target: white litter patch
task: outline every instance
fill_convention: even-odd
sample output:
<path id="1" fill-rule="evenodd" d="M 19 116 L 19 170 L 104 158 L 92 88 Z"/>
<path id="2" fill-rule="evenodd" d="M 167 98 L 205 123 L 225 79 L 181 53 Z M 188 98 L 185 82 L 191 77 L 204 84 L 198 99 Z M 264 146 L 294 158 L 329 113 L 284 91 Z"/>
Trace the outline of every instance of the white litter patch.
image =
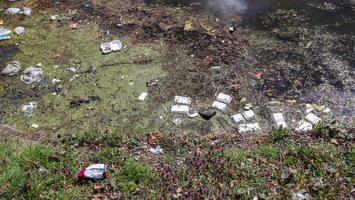
<path id="1" fill-rule="evenodd" d="M 272 116 L 272 120 L 275 128 L 279 128 L 281 127 L 283 128 L 287 128 L 287 125 L 282 113 L 273 113 Z"/>
<path id="2" fill-rule="evenodd" d="M 175 104 L 190 105 L 191 103 L 191 98 L 187 97 L 179 96 L 175 96 L 174 101 Z"/>
<path id="3" fill-rule="evenodd" d="M 194 118 L 200 115 L 196 112 L 193 113 L 188 115 L 190 119 L 191 118 Z"/>
<path id="4" fill-rule="evenodd" d="M 142 101 L 146 100 L 145 99 L 148 95 L 148 93 L 146 92 L 142 92 L 138 98 L 138 100 Z"/>
<path id="5" fill-rule="evenodd" d="M 251 121 L 255 119 L 255 115 L 254 111 L 250 110 L 246 111 L 242 114 L 244 118 L 248 121 Z"/>
<path id="6" fill-rule="evenodd" d="M 219 93 L 217 97 L 216 96 L 216 100 L 226 104 L 229 104 L 231 102 L 232 98 L 230 95 L 227 95 L 223 93 Z"/>
<path id="7" fill-rule="evenodd" d="M 227 105 L 224 103 L 218 101 L 214 101 L 212 105 L 212 107 L 222 111 L 224 111 Z"/>
<path id="8" fill-rule="evenodd" d="M 309 113 L 305 118 L 307 121 L 314 125 L 319 123 L 321 120 L 321 119 L 314 114 L 313 113 Z"/>
<path id="9" fill-rule="evenodd" d="M 39 127 L 40 126 L 36 124 L 32 124 L 31 127 L 35 129 L 38 129 Z"/>
<path id="10" fill-rule="evenodd" d="M 297 129 L 296 127 L 296 132 L 303 132 L 312 131 L 313 129 L 313 125 L 310 123 L 304 120 L 301 120 L 299 123 Z"/>
<path id="11" fill-rule="evenodd" d="M 173 105 L 171 109 L 171 112 L 175 114 L 179 114 L 188 115 L 190 110 L 189 107 L 190 106 L 184 105 Z"/>
<path id="12" fill-rule="evenodd" d="M 242 114 L 236 114 L 232 116 L 233 121 L 238 124 L 239 123 L 245 121 L 244 116 L 243 118 Z"/>

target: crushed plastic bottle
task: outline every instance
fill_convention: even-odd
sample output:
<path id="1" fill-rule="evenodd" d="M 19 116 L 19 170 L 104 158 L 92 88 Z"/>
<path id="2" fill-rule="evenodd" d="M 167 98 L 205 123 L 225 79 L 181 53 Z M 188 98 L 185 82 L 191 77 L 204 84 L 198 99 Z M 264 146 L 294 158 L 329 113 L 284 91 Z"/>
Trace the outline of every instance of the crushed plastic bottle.
<path id="1" fill-rule="evenodd" d="M 89 180 L 101 180 L 106 178 L 107 176 L 107 166 L 104 164 L 94 164 L 84 169 L 81 169 L 77 172 L 76 177 L 78 181 Z"/>

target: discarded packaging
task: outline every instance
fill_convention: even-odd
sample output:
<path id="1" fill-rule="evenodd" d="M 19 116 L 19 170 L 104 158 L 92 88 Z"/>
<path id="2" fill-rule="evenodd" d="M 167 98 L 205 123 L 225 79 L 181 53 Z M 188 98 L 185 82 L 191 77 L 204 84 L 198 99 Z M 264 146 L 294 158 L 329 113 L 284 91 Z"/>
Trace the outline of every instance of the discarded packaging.
<path id="1" fill-rule="evenodd" d="M 242 114 L 244 118 L 248 121 L 251 121 L 255 119 L 255 115 L 254 111 L 250 110 L 248 111 L 246 111 Z"/>
<path id="2" fill-rule="evenodd" d="M 212 117 L 216 115 L 216 111 L 211 109 L 203 111 L 201 111 L 198 113 L 202 118 L 206 120 L 210 120 Z"/>
<path id="3" fill-rule="evenodd" d="M 3 27 L 1 27 L 0 30 L 0 36 L 8 36 L 11 32 L 11 30 Z"/>
<path id="4" fill-rule="evenodd" d="M 35 129 L 38 129 L 39 127 L 40 126 L 36 124 L 32 124 L 31 127 Z"/>
<path id="5" fill-rule="evenodd" d="M 163 150 L 159 145 L 154 148 L 152 148 L 148 149 L 151 150 L 149 151 L 156 155 L 162 154 L 163 152 Z"/>
<path id="6" fill-rule="evenodd" d="M 18 73 L 21 69 L 20 63 L 17 61 L 11 61 L 13 62 L 9 62 L 6 67 L 5 67 L 1 73 L 9 76 L 12 76 Z"/>
<path id="7" fill-rule="evenodd" d="M 23 73 L 25 74 L 21 76 L 21 81 L 22 81 L 27 84 L 30 84 L 36 82 L 40 82 L 42 79 L 43 72 L 41 68 L 29 67 L 25 69 Z"/>
<path id="8" fill-rule="evenodd" d="M 183 122 L 181 118 L 176 118 L 174 119 L 173 119 L 172 123 L 175 125 L 179 125 Z"/>
<path id="9" fill-rule="evenodd" d="M 313 125 L 310 123 L 304 120 L 301 120 L 299 123 L 297 129 L 296 127 L 296 132 L 303 132 L 312 131 L 313 129 Z"/>
<path id="10" fill-rule="evenodd" d="M 20 8 L 16 8 L 10 7 L 12 8 L 8 8 L 6 11 L 6 15 L 7 14 L 15 15 L 20 13 L 21 9 Z"/>
<path id="11" fill-rule="evenodd" d="M 229 104 L 231 102 L 232 98 L 230 95 L 227 95 L 223 93 L 219 93 L 216 99 L 216 100 L 226 104 Z"/>
<path id="12" fill-rule="evenodd" d="M 105 54 L 112 53 L 110 52 L 115 52 L 120 50 L 124 47 L 123 46 L 122 44 L 121 41 L 117 40 L 113 40 L 113 41 L 105 43 L 102 43 L 100 46 L 101 51 Z"/>
<path id="13" fill-rule="evenodd" d="M 21 111 L 27 115 L 28 116 L 30 116 L 33 111 L 37 108 L 37 103 L 35 102 L 28 102 L 30 103 L 26 104 L 21 107 Z"/>
<path id="14" fill-rule="evenodd" d="M 260 130 L 260 128 L 259 123 L 252 123 L 248 124 L 243 124 L 239 125 L 238 131 L 241 133 L 246 132 L 250 132 Z"/>
<path id="15" fill-rule="evenodd" d="M 173 105 L 171 109 L 171 112 L 175 114 L 181 114 L 188 115 L 190 110 L 189 111 L 189 106 L 185 105 Z"/>
<path id="16" fill-rule="evenodd" d="M 25 7 L 23 7 L 23 14 L 27 16 L 31 15 L 31 8 Z"/>
<path id="17" fill-rule="evenodd" d="M 190 119 L 191 118 L 194 118 L 198 116 L 200 114 L 196 112 L 193 113 L 188 115 Z"/>
<path id="18" fill-rule="evenodd" d="M 175 104 L 190 105 L 191 103 L 191 99 L 188 97 L 179 96 L 175 96 L 174 101 Z"/>
<path id="19" fill-rule="evenodd" d="M 227 105 L 226 104 L 219 101 L 214 101 L 212 105 L 212 107 L 222 111 L 224 111 Z"/>
<path id="20" fill-rule="evenodd" d="M 148 93 L 146 92 L 142 92 L 138 98 L 138 100 L 142 101 L 146 100 L 145 99 L 148 95 Z"/>
<path id="21" fill-rule="evenodd" d="M 232 116 L 233 121 L 238 124 L 239 123 L 245 121 L 244 116 L 243 118 L 242 114 L 236 114 Z"/>
<path id="22" fill-rule="evenodd" d="M 104 164 L 94 164 L 92 165 L 91 165 L 85 169 L 81 169 L 77 172 L 76 177 L 78 181 L 89 180 L 101 180 L 106 178 L 107 176 L 107 166 Z"/>
<path id="23" fill-rule="evenodd" d="M 309 113 L 305 118 L 307 121 L 314 125 L 319 123 L 321 120 L 321 119 L 312 113 Z"/>
<path id="24" fill-rule="evenodd" d="M 14 31 L 17 35 L 21 35 L 23 32 L 24 34 L 25 28 L 20 26 L 16 28 L 15 27 Z"/>

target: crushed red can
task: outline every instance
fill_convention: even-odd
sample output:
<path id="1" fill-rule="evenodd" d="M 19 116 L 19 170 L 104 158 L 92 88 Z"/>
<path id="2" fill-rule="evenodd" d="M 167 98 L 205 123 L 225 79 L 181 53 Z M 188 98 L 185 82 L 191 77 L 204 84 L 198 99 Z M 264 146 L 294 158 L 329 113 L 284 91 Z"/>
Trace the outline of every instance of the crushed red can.
<path id="1" fill-rule="evenodd" d="M 77 172 L 76 177 L 78 181 L 89 180 L 101 180 L 106 178 L 107 176 L 107 166 L 104 164 L 93 164 L 84 169 L 81 169 Z"/>

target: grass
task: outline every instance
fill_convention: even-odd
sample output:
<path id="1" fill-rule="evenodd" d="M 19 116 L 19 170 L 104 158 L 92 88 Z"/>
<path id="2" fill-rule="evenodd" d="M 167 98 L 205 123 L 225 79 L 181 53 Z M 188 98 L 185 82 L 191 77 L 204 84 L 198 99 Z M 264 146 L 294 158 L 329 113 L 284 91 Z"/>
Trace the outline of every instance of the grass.
<path id="1" fill-rule="evenodd" d="M 232 146 L 222 147 L 217 143 L 211 146 L 205 139 L 201 139 L 196 135 L 187 138 L 183 141 L 176 136 L 174 147 L 180 146 L 178 151 L 168 147 L 168 143 L 163 143 L 164 154 L 156 156 L 143 149 L 139 150 L 145 142 L 144 137 L 121 138 L 116 130 L 111 130 L 104 134 L 94 131 L 70 139 L 62 140 L 62 143 L 52 147 L 34 144 L 30 145 L 21 142 L 8 140 L 0 143 L 0 191 L 1 196 L 6 198 L 29 199 L 47 198 L 54 199 L 79 199 L 96 195 L 93 189 L 99 187 L 102 194 L 108 196 L 117 195 L 122 198 L 138 198 L 143 196 L 147 199 L 171 199 L 175 195 L 181 196 L 185 198 L 202 199 L 214 196 L 220 199 L 250 199 L 256 196 L 273 199 L 283 199 L 291 196 L 293 192 L 304 190 L 316 199 L 335 199 L 349 195 L 351 190 L 351 182 L 355 177 L 353 170 L 355 161 L 355 151 L 353 145 L 346 145 L 337 147 L 329 143 L 313 141 L 311 145 L 306 143 L 299 143 L 286 139 L 282 142 L 276 143 L 266 141 L 254 149 L 246 148 L 238 149 Z M 93 163 L 106 163 L 109 168 L 108 179 L 97 182 L 76 183 L 74 177 L 77 170 Z M 170 134 L 163 137 L 172 137 Z M 188 141 L 195 141 L 195 144 Z M 137 153 L 132 154 L 131 150 Z"/>

